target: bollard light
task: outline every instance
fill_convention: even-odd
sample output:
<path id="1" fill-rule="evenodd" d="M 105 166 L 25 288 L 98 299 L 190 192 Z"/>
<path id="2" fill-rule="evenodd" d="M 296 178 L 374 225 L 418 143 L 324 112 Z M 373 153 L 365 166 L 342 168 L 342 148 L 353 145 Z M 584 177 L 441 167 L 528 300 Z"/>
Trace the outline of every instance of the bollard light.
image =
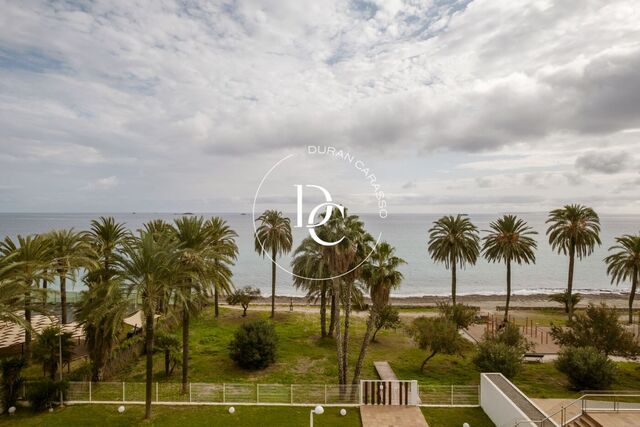
<path id="1" fill-rule="evenodd" d="M 467 422 L 463 423 L 463 427 L 470 427 L 469 423 L 465 423 Z"/>
<path id="2" fill-rule="evenodd" d="M 124 405 L 120 405 L 117 410 L 118 410 L 118 412 L 122 414 L 123 413 L 125 412 L 125 407 Z"/>
<path id="3" fill-rule="evenodd" d="M 315 414 L 320 415 L 324 413 L 324 408 L 320 405 L 319 405 L 315 407 L 314 412 Z"/>
<path id="4" fill-rule="evenodd" d="M 16 413 L 16 408 L 15 406 L 11 406 L 8 410 L 9 415 L 14 415 L 15 411 Z"/>
<path id="5" fill-rule="evenodd" d="M 233 407 L 229 407 L 228 411 L 230 415 L 231 414 L 234 414 L 235 412 L 235 408 Z"/>
<path id="6" fill-rule="evenodd" d="M 347 412 L 346 409 L 342 408 L 340 411 L 340 415 L 342 416 L 346 416 Z"/>

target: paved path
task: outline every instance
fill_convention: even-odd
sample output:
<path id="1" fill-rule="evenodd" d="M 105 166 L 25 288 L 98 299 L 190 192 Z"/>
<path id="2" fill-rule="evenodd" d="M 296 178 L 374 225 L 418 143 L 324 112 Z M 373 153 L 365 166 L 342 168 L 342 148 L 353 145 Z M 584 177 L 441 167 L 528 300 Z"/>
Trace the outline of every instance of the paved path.
<path id="1" fill-rule="evenodd" d="M 637 412 L 626 412 L 628 413 L 620 412 L 616 413 L 594 412 L 588 412 L 588 414 L 592 419 L 600 424 L 600 425 L 608 427 L 622 427 L 637 426 L 639 421 L 639 417 Z"/>
<path id="2" fill-rule="evenodd" d="M 360 409 L 362 424 L 363 427 L 429 427 L 419 407 L 395 406 L 385 406 L 363 405 Z"/>
<path id="3" fill-rule="evenodd" d="M 394 381 L 399 379 L 397 377 L 387 361 L 375 361 L 374 366 L 381 380 L 388 381 Z"/>

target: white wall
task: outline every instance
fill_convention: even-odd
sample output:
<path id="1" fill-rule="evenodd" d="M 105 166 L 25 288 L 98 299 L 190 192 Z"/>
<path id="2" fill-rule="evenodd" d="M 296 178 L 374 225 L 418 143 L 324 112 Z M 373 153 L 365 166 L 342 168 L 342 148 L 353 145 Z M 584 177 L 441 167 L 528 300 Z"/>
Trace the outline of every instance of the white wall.
<path id="1" fill-rule="evenodd" d="M 512 427 L 518 422 L 529 418 L 484 374 L 481 374 L 480 385 L 480 404 L 483 410 L 497 427 Z M 522 423 L 519 427 L 535 426 L 535 423 Z"/>

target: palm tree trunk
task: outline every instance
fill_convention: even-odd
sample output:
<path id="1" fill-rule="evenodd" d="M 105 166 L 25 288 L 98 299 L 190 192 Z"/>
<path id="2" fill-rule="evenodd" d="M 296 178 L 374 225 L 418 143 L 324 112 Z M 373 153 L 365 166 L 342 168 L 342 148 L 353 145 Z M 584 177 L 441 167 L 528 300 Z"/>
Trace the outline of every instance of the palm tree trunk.
<path id="1" fill-rule="evenodd" d="M 437 352 L 436 351 L 432 351 L 432 352 L 423 362 L 421 366 L 421 371 L 424 371 L 424 367 L 429 360 L 436 355 Z"/>
<path id="2" fill-rule="evenodd" d="M 61 308 L 61 319 L 62 325 L 67 325 L 67 309 L 66 286 L 66 274 L 61 273 L 59 277 L 60 281 L 60 286 Z"/>
<path id="3" fill-rule="evenodd" d="M 214 286 L 214 317 L 218 318 L 217 317 L 219 316 L 219 301 L 218 286 Z"/>
<path id="4" fill-rule="evenodd" d="M 507 259 L 506 263 L 507 269 L 507 290 L 506 301 L 504 319 L 504 323 L 507 323 L 509 318 L 508 316 L 509 308 L 511 293 L 511 260 Z"/>
<path id="5" fill-rule="evenodd" d="M 347 383 L 348 362 L 348 349 L 349 331 L 350 323 L 351 301 L 351 283 L 345 283 L 346 289 L 345 288 L 346 295 L 344 323 L 343 346 L 343 379 L 342 383 L 345 384 Z"/>
<path id="6" fill-rule="evenodd" d="M 48 283 L 46 279 L 43 279 L 42 282 L 42 287 L 45 292 L 44 291 L 43 302 L 43 307 L 45 307 L 47 303 L 47 291 Z"/>
<path id="7" fill-rule="evenodd" d="M 272 252 L 272 281 L 271 312 L 271 318 L 274 318 L 275 314 L 275 304 L 276 284 L 276 265 L 275 261 L 276 257 L 276 253 L 275 248 Z"/>
<path id="8" fill-rule="evenodd" d="M 451 284 L 452 288 L 451 293 L 452 291 L 452 302 L 455 307 L 456 304 L 456 288 L 457 282 L 456 284 L 457 279 L 456 274 L 456 260 L 455 256 L 453 256 L 451 265 L 452 269 L 452 280 Z"/>
<path id="9" fill-rule="evenodd" d="M 170 351 L 167 347 L 164 351 L 164 355 L 165 371 L 165 376 L 169 376 L 170 370 Z"/>
<path id="10" fill-rule="evenodd" d="M 629 297 L 629 310 L 628 317 L 629 315 L 628 321 L 630 325 L 633 323 L 633 304 L 635 296 L 637 286 L 638 282 L 638 268 L 634 267 L 632 283 L 632 288 Z"/>
<path id="11" fill-rule="evenodd" d="M 183 394 L 187 392 L 189 361 L 188 359 L 189 355 L 189 311 L 186 302 L 183 306 L 183 310 L 182 335 L 182 392 Z"/>
<path id="12" fill-rule="evenodd" d="M 575 244 L 572 243 L 569 252 L 569 262 L 568 281 L 567 288 L 566 311 L 568 315 L 569 320 L 571 320 L 573 313 L 572 294 L 573 280 L 575 260 Z"/>
<path id="13" fill-rule="evenodd" d="M 335 293 L 334 295 L 332 291 L 331 299 L 330 314 L 329 328 L 328 335 L 330 337 L 334 337 L 335 325 L 336 306 L 335 299 Z"/>
<path id="14" fill-rule="evenodd" d="M 154 329 L 154 313 L 150 311 L 146 315 L 145 347 L 146 359 L 146 376 L 145 399 L 145 419 L 149 419 L 151 416 L 152 384 L 153 368 L 153 351 Z"/>
<path id="15" fill-rule="evenodd" d="M 339 300 L 340 292 L 340 288 L 339 279 L 333 279 L 333 293 L 336 300 L 334 320 L 333 324 L 334 328 L 336 345 L 336 351 L 338 366 L 338 370 L 339 384 L 343 384 L 344 375 L 343 368 L 343 350 L 341 336 L 340 313 L 340 308 L 337 302 Z"/>
<path id="16" fill-rule="evenodd" d="M 25 334 L 24 357 L 27 365 L 30 363 L 31 355 L 31 349 L 32 333 L 30 328 L 25 328 Z M 29 282 L 27 290 L 24 295 L 25 309 L 24 311 L 25 319 L 29 326 L 31 326 L 31 313 L 30 288 L 31 284 Z"/>
<path id="17" fill-rule="evenodd" d="M 320 311 L 321 333 L 321 337 L 324 338 L 327 336 L 326 323 L 326 284 L 323 280 L 321 287 L 320 306 Z"/>
<path id="18" fill-rule="evenodd" d="M 371 337 L 373 328 L 375 324 L 376 311 L 372 307 L 367 323 L 366 331 L 363 340 L 361 347 L 359 356 L 355 367 L 353 380 L 351 384 L 356 385 L 359 383 L 361 371 L 368 348 L 371 341 Z"/>

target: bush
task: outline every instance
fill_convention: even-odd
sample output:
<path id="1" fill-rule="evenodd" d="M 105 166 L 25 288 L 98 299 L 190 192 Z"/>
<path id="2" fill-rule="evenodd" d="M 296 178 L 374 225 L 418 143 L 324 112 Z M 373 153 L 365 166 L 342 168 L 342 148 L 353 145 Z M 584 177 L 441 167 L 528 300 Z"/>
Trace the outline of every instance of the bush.
<path id="1" fill-rule="evenodd" d="M 376 336 L 378 332 L 382 329 L 396 329 L 402 325 L 399 315 L 399 311 L 391 305 L 386 305 L 377 312 L 377 316 L 375 317 L 374 332 L 371 341 L 376 343 Z"/>
<path id="2" fill-rule="evenodd" d="M 521 348 L 512 346 L 496 340 L 486 340 L 478 344 L 478 352 L 474 358 L 474 363 L 481 372 L 499 372 L 508 378 L 513 378 L 519 371 L 522 365 L 522 352 Z"/>
<path id="3" fill-rule="evenodd" d="M 423 360 L 421 367 L 422 372 L 427 362 L 438 353 L 451 355 L 454 354 L 461 354 L 466 342 L 459 334 L 455 324 L 443 317 L 435 318 L 421 316 L 415 319 L 409 329 L 409 333 L 420 349 L 427 350 L 429 355 Z"/>
<path id="4" fill-rule="evenodd" d="M 569 381 L 573 390 L 603 390 L 608 388 L 614 382 L 616 369 L 615 364 L 609 360 L 607 356 L 592 347 L 575 347 L 562 349 L 555 363 L 557 369 L 567 375 Z"/>
<path id="5" fill-rule="evenodd" d="M 236 332 L 233 339 L 229 344 L 230 358 L 238 365 L 246 369 L 261 369 L 266 367 L 275 361 L 277 342 L 277 336 L 273 325 L 263 320 L 244 323 Z"/>
<path id="6" fill-rule="evenodd" d="M 502 328 L 501 327 L 493 338 L 488 338 L 504 344 L 510 347 L 517 348 L 521 353 L 524 353 L 531 349 L 532 344 L 521 332 L 520 328 L 516 324 L 510 323 L 506 323 Z"/>
<path id="7" fill-rule="evenodd" d="M 475 320 L 478 309 L 462 304 L 451 305 L 449 302 L 445 301 L 438 303 L 438 309 L 440 313 L 440 316 L 455 324 L 458 329 L 466 329 L 475 322 Z"/>
<path id="8" fill-rule="evenodd" d="M 36 411 L 41 411 L 46 409 L 52 407 L 55 402 L 59 402 L 60 396 L 60 392 L 65 393 L 67 389 L 68 385 L 66 382 L 54 381 L 47 379 L 32 384 L 28 387 L 27 398 L 30 403 L 33 410 Z"/>
<path id="9" fill-rule="evenodd" d="M 0 364 L 2 372 L 2 388 L 1 393 L 3 406 L 5 410 L 15 405 L 17 400 L 20 386 L 23 384 L 24 380 L 21 374 L 21 372 L 25 365 L 24 359 L 20 357 L 5 359 Z"/>

